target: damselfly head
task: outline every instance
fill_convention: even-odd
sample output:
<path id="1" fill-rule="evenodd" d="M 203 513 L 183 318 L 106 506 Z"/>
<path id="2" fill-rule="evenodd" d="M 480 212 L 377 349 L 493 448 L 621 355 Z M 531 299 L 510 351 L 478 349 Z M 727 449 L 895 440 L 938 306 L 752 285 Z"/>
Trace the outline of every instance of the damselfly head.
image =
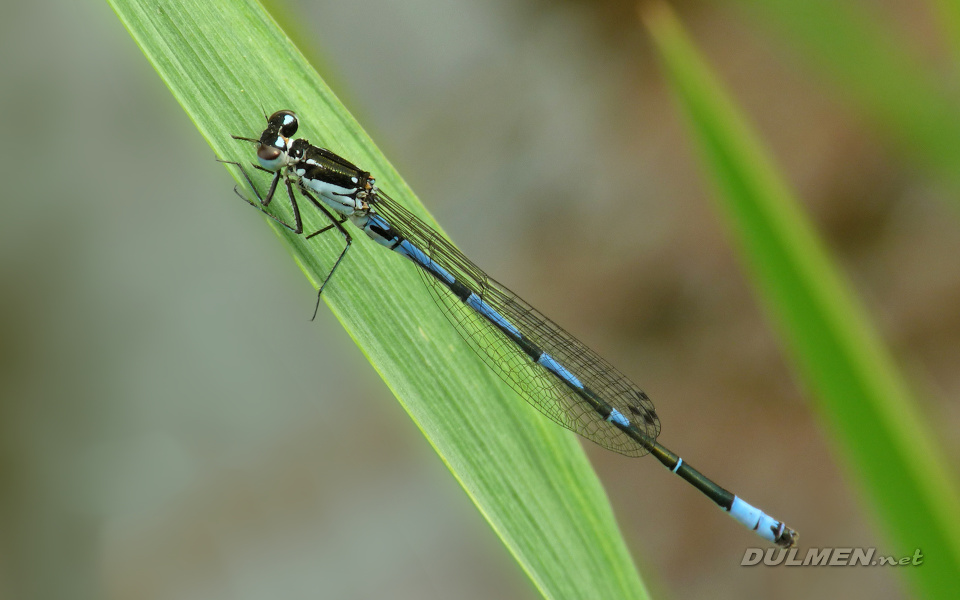
<path id="1" fill-rule="evenodd" d="M 267 126 L 258 141 L 257 154 L 258 161 L 263 168 L 272 171 L 276 171 L 284 167 L 288 162 L 288 153 L 290 145 L 290 139 L 296 132 L 298 128 L 298 121 L 296 116 L 292 111 L 282 110 L 274 113 L 267 120 Z"/>

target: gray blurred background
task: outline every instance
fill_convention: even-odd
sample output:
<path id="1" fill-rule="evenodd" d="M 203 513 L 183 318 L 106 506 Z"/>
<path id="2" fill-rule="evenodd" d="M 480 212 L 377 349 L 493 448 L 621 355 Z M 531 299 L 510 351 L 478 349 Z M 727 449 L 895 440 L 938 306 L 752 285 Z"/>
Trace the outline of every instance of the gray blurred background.
<path id="1" fill-rule="evenodd" d="M 104 2 L 50 2 L 6 5 L 0 26 L 1 180 L 8 186 L 0 226 L 0 598 L 216 599 L 299 598 L 536 598 L 537 593 L 331 315 L 325 309 L 309 324 L 315 293 L 258 215 L 233 196 L 231 180 Z M 803 546 L 884 547 L 866 506 L 815 417 L 753 295 L 714 211 L 679 116 L 630 3 L 438 0 L 315 2 L 291 0 L 284 10 L 324 74 L 463 251 L 638 381 L 653 396 L 664 423 L 662 440 L 715 479 L 801 530 Z M 767 141 L 906 371 L 953 465 L 960 456 L 958 394 L 960 251 L 956 209 L 936 181 L 900 165 L 852 110 L 742 12 L 711 2 L 685 2 L 678 6 L 695 39 Z M 639 568 L 656 597 L 901 598 L 906 592 L 892 568 L 740 568 L 744 548 L 756 540 L 654 461 L 626 459 L 587 444 Z M 941 61 L 930 18 L 906 0 L 886 0 L 881 7 L 921 56 Z"/>

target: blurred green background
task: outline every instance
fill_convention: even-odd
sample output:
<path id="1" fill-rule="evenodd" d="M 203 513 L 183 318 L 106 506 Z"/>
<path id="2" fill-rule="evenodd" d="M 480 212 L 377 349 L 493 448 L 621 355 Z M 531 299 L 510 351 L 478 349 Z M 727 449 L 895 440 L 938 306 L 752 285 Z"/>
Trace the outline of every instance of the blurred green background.
<path id="1" fill-rule="evenodd" d="M 232 195 L 229 178 L 105 3 L 53 3 L 10 6 L 0 27 L 4 180 L 11 186 L 0 226 L 2 294 L 0 360 L 0 596 L 14 598 L 450 598 L 536 598 L 535 591 L 329 312 L 309 324 L 314 292 L 259 217 Z M 276 3 L 308 54 L 462 249 L 488 270 L 617 365 L 652 394 L 664 423 L 662 441 L 716 480 L 800 530 L 802 546 L 884 547 L 870 515 L 839 466 L 765 320 L 710 201 L 682 122 L 632 4 L 522 1 L 495 3 L 361 0 L 350 3 Z M 804 53 L 741 3 L 675 3 L 697 42 L 764 137 L 900 361 L 954 466 L 957 456 L 960 332 L 960 251 L 954 189 L 917 159 L 910 161 Z M 655 596 L 766 597 L 903 597 L 905 589 L 892 568 L 740 568 L 746 533 L 653 461 L 626 459 L 587 444 L 635 557 Z M 957 80 L 934 13 L 902 0 L 871 3 L 911 55 L 947 82 Z"/>

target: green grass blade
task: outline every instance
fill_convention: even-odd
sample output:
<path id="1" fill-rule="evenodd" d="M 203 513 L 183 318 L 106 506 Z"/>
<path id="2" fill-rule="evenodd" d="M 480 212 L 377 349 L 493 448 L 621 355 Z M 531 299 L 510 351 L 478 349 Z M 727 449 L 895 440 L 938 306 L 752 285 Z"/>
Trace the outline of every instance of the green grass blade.
<path id="1" fill-rule="evenodd" d="M 412 265 L 360 235 L 347 260 L 324 299 L 543 595 L 550 598 L 643 598 L 647 595 L 619 533 L 607 499 L 575 436 L 542 417 L 492 374 L 446 322 Z M 251 146 L 230 139 L 230 134 L 258 135 L 264 124 L 260 106 L 269 112 L 283 108 L 295 109 L 302 119 L 300 135 L 338 152 L 370 170 L 394 198 L 429 220 L 413 194 L 364 132 L 262 7 L 254 1 L 192 0 L 111 0 L 111 6 L 218 157 L 250 162 Z M 321 246 L 274 227 L 314 285 L 321 281 L 343 241 L 326 233 Z M 223 210 L 250 210 L 225 185 Z M 306 227 L 324 225 L 308 210 Z M 251 318 L 270 318 L 266 310 L 255 310 Z M 291 216 L 284 206 L 276 208 L 287 220 Z"/>
<path id="2" fill-rule="evenodd" d="M 960 186 L 960 113 L 956 109 L 958 100 L 938 78 L 938 74 L 924 68 L 919 60 L 910 57 L 903 42 L 866 6 L 859 8 L 856 3 L 833 0 L 738 0 L 749 12 L 767 16 L 781 35 L 779 39 L 791 40 L 803 51 L 798 56 L 828 78 L 839 92 L 880 131 L 892 139 L 909 159 L 955 186 Z"/>
<path id="3" fill-rule="evenodd" d="M 796 201 L 769 157 L 688 39 L 679 22 L 663 4 L 645 14 L 670 80 L 690 123 L 708 172 L 717 190 L 718 206 L 727 219 L 764 304 L 777 324 L 794 361 L 835 438 L 837 453 L 869 501 L 890 545 L 880 550 L 883 555 L 910 556 L 919 547 L 926 558 L 922 567 L 903 570 L 916 590 L 928 598 L 953 597 L 960 566 L 960 494 L 887 351 Z M 817 547 L 816 539 L 804 542 Z"/>

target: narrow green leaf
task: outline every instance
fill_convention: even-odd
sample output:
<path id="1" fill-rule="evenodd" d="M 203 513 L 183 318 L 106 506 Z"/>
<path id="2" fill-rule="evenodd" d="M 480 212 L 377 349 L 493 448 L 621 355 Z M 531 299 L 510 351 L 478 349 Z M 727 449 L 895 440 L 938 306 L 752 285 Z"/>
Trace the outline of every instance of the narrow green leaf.
<path id="1" fill-rule="evenodd" d="M 830 79 L 838 91 L 881 132 L 890 137 L 916 165 L 934 172 L 954 186 L 960 186 L 960 114 L 957 110 L 958 99 L 940 75 L 925 67 L 906 50 L 906 44 L 896 36 L 892 28 L 884 27 L 875 11 L 848 1 L 825 0 L 737 0 L 753 14 L 766 15 L 782 35 L 778 38 L 790 40 L 803 50 L 798 56 Z M 957 15 L 958 9 L 954 6 L 950 14 Z"/>
<path id="2" fill-rule="evenodd" d="M 412 265 L 358 234 L 346 262 L 324 299 L 543 595 L 550 598 L 641 598 L 647 596 L 620 536 L 607 499 L 574 436 L 541 416 L 491 373 L 445 321 Z M 262 110 L 294 109 L 301 115 L 300 135 L 339 153 L 374 172 L 380 186 L 415 212 L 429 220 L 412 192 L 270 16 L 253 0 L 110 0 L 111 5 L 148 59 L 219 157 L 247 162 L 253 158 L 250 145 L 230 139 L 231 134 L 255 136 L 264 128 Z M 324 234 L 319 244 L 274 227 L 314 285 L 321 281 L 344 242 L 335 235 Z M 223 210 L 249 210 L 225 185 Z M 306 228 L 325 224 L 308 210 Z M 265 311 L 254 311 L 251 318 L 269 318 Z M 279 205 L 276 210 L 289 220 L 289 210 Z M 211 168 L 220 168 L 211 156 Z"/>
<path id="3" fill-rule="evenodd" d="M 925 597 L 953 597 L 960 566 L 960 493 L 892 360 L 792 194 L 778 174 L 772 160 L 690 42 L 680 23 L 665 5 L 658 5 L 644 14 L 674 88 L 689 121 L 716 190 L 720 211 L 728 218 L 732 232 L 763 301 L 775 321 L 798 369 L 837 441 L 836 451 L 874 508 L 890 545 L 880 553 L 908 557 L 919 547 L 925 557 L 922 567 L 903 570 L 913 587 Z M 815 539 L 805 542 L 817 547 Z"/>

